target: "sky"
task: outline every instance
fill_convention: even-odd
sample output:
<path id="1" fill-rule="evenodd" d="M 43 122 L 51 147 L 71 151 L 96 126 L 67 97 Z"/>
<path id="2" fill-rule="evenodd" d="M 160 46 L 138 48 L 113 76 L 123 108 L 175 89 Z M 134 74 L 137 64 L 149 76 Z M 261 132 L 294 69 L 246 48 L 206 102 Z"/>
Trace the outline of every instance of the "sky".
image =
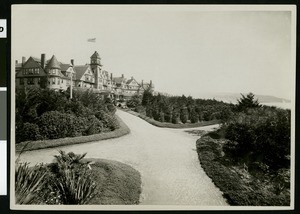
<path id="1" fill-rule="evenodd" d="M 117 76 L 124 74 L 128 79 L 132 76 L 138 81 L 144 80 L 148 82 L 152 80 L 157 91 L 180 95 L 184 94 L 196 97 L 200 94 L 205 93 L 223 92 L 230 93 L 244 93 L 251 92 L 262 95 L 271 95 L 289 99 L 293 97 L 295 73 L 293 60 L 294 54 L 291 11 L 279 10 L 273 11 L 244 8 L 246 10 L 234 10 L 224 7 L 210 8 L 198 6 L 101 6 L 94 5 L 90 6 L 57 6 L 49 5 L 35 6 L 17 5 L 12 8 L 12 60 L 21 61 L 22 56 L 31 56 L 40 57 L 41 53 L 45 53 L 48 60 L 54 54 L 59 61 L 68 63 L 73 58 L 76 65 L 89 63 L 91 56 L 95 50 L 100 54 L 103 68 Z M 88 38 L 97 38 L 95 43 L 87 42 Z"/>

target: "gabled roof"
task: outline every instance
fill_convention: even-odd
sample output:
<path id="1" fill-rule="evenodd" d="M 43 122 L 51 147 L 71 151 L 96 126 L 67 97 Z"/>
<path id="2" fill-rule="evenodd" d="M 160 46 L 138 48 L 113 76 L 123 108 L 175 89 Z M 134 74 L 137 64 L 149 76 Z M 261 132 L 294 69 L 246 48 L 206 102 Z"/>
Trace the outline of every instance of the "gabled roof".
<path id="1" fill-rule="evenodd" d="M 75 67 L 74 65 L 74 70 L 76 74 L 76 80 L 80 80 L 89 67 L 89 65 L 76 65 Z"/>
<path id="2" fill-rule="evenodd" d="M 96 50 L 93 55 L 92 54 L 91 58 L 96 58 L 100 59 L 100 56 Z"/>
<path id="3" fill-rule="evenodd" d="M 129 79 L 126 83 L 127 84 L 131 84 L 132 82 L 136 82 L 139 86 L 139 83 L 133 78 Z"/>
<path id="4" fill-rule="evenodd" d="M 40 59 L 36 57 L 32 57 L 36 62 L 40 63 L 42 61 Z"/>
<path id="5" fill-rule="evenodd" d="M 73 67 L 72 66 L 71 64 L 66 64 L 60 63 L 61 71 L 66 71 L 69 67 Z"/>
<path id="6" fill-rule="evenodd" d="M 52 68 L 56 68 L 61 69 L 60 64 L 56 58 L 54 54 L 47 65 L 47 68 L 50 68 L 48 69 Z"/>
<path id="7" fill-rule="evenodd" d="M 114 77 L 113 80 L 114 81 L 119 84 L 123 83 L 121 82 L 126 82 L 126 78 L 122 77 Z"/>
<path id="8" fill-rule="evenodd" d="M 24 68 L 41 68 L 41 65 L 37 62 L 35 61 L 33 57 L 29 57 L 29 58 L 25 63 L 23 67 Z"/>

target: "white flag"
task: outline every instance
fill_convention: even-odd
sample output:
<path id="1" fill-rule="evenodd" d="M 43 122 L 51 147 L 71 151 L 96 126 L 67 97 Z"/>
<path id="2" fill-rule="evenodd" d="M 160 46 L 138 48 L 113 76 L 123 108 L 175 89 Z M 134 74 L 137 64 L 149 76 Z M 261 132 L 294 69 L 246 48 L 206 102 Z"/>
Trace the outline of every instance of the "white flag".
<path id="1" fill-rule="evenodd" d="M 90 42 L 96 42 L 96 38 L 91 38 L 86 41 Z"/>

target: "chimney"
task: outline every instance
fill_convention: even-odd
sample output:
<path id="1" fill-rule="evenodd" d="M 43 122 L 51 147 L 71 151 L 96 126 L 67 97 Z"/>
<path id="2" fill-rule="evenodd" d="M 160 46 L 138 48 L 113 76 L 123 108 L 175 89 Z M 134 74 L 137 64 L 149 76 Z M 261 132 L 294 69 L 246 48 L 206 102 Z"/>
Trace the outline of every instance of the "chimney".
<path id="1" fill-rule="evenodd" d="M 152 80 L 150 80 L 150 86 L 152 86 Z"/>
<path id="2" fill-rule="evenodd" d="M 15 60 L 15 65 L 19 64 L 18 63 L 18 60 Z"/>
<path id="3" fill-rule="evenodd" d="M 112 77 L 110 77 L 112 81 L 113 79 L 113 75 L 112 72 L 110 76 Z"/>
<path id="4" fill-rule="evenodd" d="M 143 81 L 142 79 L 141 85 L 143 86 Z"/>
<path id="5" fill-rule="evenodd" d="M 71 65 L 74 66 L 74 59 L 71 59 Z"/>
<path id="6" fill-rule="evenodd" d="M 124 74 L 122 74 L 122 78 L 124 78 Z"/>
<path id="7" fill-rule="evenodd" d="M 131 78 L 133 81 L 133 76 Z"/>
<path id="8" fill-rule="evenodd" d="M 41 54 L 41 67 L 44 69 L 45 68 L 46 56 L 45 54 Z"/>
<path id="9" fill-rule="evenodd" d="M 22 67 L 23 67 L 26 61 L 26 57 L 23 56 L 22 59 Z"/>

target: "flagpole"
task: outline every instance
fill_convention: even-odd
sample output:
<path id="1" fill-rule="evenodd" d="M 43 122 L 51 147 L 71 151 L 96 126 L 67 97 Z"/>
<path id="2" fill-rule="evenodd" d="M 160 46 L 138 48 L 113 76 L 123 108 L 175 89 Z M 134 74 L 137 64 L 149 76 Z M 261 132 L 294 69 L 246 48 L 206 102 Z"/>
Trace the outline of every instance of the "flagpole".
<path id="1" fill-rule="evenodd" d="M 71 100 L 73 96 L 72 95 L 72 89 L 73 85 L 72 87 L 73 83 L 72 79 L 73 73 L 71 73 L 71 78 L 70 91 L 70 98 Z M 74 67 L 74 66 L 73 65 L 73 67 Z"/>

